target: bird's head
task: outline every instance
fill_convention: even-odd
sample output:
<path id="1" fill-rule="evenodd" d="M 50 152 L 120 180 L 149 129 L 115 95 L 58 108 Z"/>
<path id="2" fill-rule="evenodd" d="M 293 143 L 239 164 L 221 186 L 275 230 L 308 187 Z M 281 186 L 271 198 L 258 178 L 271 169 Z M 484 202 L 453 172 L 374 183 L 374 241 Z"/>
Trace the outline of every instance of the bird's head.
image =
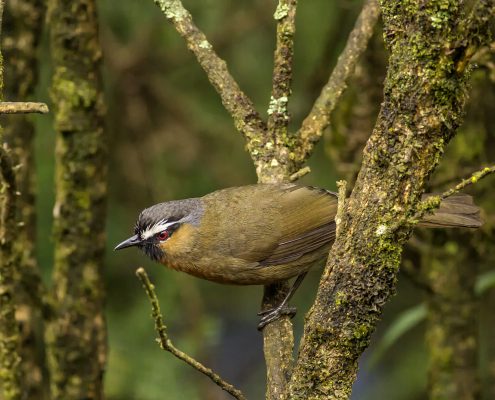
<path id="1" fill-rule="evenodd" d="M 114 250 L 118 250 L 133 246 L 136 246 L 146 253 L 152 260 L 160 262 L 164 257 L 166 249 L 165 243 L 185 224 L 190 224 L 194 226 L 199 225 L 203 210 L 202 204 L 199 198 L 173 201 L 157 204 L 143 210 L 139 216 L 134 229 L 134 235 L 117 245 Z"/>

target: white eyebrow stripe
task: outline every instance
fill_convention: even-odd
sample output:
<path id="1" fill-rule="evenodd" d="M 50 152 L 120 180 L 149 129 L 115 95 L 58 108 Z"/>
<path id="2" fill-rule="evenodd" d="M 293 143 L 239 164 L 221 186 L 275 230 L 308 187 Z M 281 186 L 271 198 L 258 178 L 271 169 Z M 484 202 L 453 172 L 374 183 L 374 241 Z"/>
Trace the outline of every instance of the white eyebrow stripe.
<path id="1" fill-rule="evenodd" d="M 148 239 L 158 233 L 165 230 L 170 226 L 177 223 L 177 221 L 167 222 L 167 220 L 161 220 L 146 229 L 141 233 L 141 239 L 144 240 Z"/>

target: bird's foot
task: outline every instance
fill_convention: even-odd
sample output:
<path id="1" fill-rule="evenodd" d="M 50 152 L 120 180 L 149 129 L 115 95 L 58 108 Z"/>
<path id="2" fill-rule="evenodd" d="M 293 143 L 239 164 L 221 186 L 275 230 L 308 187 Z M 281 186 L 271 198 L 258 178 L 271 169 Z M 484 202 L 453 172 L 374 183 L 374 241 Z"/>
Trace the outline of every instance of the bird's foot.
<path id="1" fill-rule="evenodd" d="M 283 306 L 279 306 L 274 308 L 262 311 L 257 314 L 262 317 L 257 328 L 260 332 L 267 325 L 273 322 L 281 317 L 281 316 L 286 315 L 292 318 L 295 316 L 297 311 L 295 307 Z"/>

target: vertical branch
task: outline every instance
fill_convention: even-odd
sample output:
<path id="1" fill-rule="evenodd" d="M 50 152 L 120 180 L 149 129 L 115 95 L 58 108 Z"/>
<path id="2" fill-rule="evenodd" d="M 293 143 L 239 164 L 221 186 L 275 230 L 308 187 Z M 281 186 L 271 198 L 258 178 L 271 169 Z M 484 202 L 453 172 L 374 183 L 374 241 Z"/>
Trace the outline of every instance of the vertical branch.
<path id="1" fill-rule="evenodd" d="M 266 150 L 271 151 L 273 148 L 275 157 L 263 168 L 257 169 L 259 182 L 275 182 L 287 181 L 291 172 L 289 164 L 285 163 L 288 139 L 288 126 L 290 118 L 288 110 L 288 102 L 291 92 L 292 68 L 294 45 L 295 21 L 297 0 L 280 0 L 273 17 L 277 21 L 276 48 L 274 54 L 274 61 L 271 98 L 268 110 L 268 130 L 266 136 L 272 145 L 271 147 L 266 146 Z M 287 382 L 292 372 L 294 338 L 291 320 L 286 315 L 263 328 L 263 335 L 264 353 L 267 370 L 267 382 L 266 399 L 271 400 L 283 399 Z M 265 286 L 261 309 L 268 309 L 276 307 L 284 298 L 290 287 L 287 281 L 277 284 Z M 279 168 L 282 163 L 283 169 Z"/>
<path id="2" fill-rule="evenodd" d="M 266 400 L 278 400 L 284 399 L 286 386 L 292 372 L 293 364 L 293 357 L 294 337 L 292 324 L 288 316 L 282 316 L 281 318 L 265 326 L 263 330 L 263 347 L 266 366 L 267 381 Z M 274 308 L 282 302 L 290 287 L 288 281 L 265 286 L 262 302 L 262 309 L 269 309 Z"/>
<path id="3" fill-rule="evenodd" d="M 40 353 L 40 339 L 37 334 L 37 328 L 41 322 L 40 307 L 43 290 L 39 271 L 35 257 L 35 241 L 36 221 L 35 214 L 34 149 L 34 123 L 24 115 L 9 115 L 4 117 L 6 121 L 4 134 L 6 141 L 11 145 L 13 164 L 20 166 L 16 171 L 17 188 L 20 193 L 16 198 L 17 220 L 23 223 L 17 229 L 16 239 L 13 245 L 13 257 L 17 266 L 14 271 L 16 304 L 18 311 L 16 315 L 21 334 L 21 355 L 24 380 L 23 390 L 28 398 L 41 399 L 46 391 L 42 380 L 44 368 Z M 4 67 L 5 73 L 5 97 L 12 100 L 26 100 L 33 96 L 37 81 L 38 58 L 36 51 L 38 47 L 44 15 L 44 6 L 42 0 L 20 0 L 6 2 L 2 41 L 2 46 L 5 56 L 8 61 Z M 42 103 L 4 103 L 0 104 L 0 113 L 17 113 L 22 105 L 24 112 L 48 112 L 47 106 Z"/>
<path id="4" fill-rule="evenodd" d="M 0 382 L 5 400 L 18 400 L 22 398 L 21 370 L 20 365 L 21 359 L 19 354 L 20 350 L 20 335 L 16 319 L 14 268 L 13 245 L 17 232 L 15 220 L 15 195 L 16 191 L 15 178 L 10 156 L 5 147 L 0 146 L 0 198 L 1 202 L 0 237 Z M 0 15 L 3 7 L 3 1 L 0 1 Z M 4 78 L 0 75 L 0 87 Z"/>
<path id="5" fill-rule="evenodd" d="M 0 201 L 1 205 L 0 224 L 0 382 L 3 396 L 5 400 L 20 400 L 22 396 L 22 371 L 20 367 L 20 336 L 15 316 L 16 312 L 15 301 L 13 244 L 17 234 L 15 204 L 16 186 L 15 177 L 10 156 L 3 144 L 3 133 L 0 127 Z M 3 100 L 3 56 L 0 51 L 0 100 Z M 4 1 L 0 0 L 0 36 L 1 32 L 4 6 Z"/>
<path id="6" fill-rule="evenodd" d="M 297 0 L 279 0 L 277 8 L 273 16 L 277 22 L 276 47 L 274 54 L 274 61 L 271 98 L 268 110 L 268 130 L 270 134 L 278 140 L 287 140 L 288 126 L 290 118 L 287 106 L 291 90 L 292 68 L 294 45 L 295 23 Z"/>
<path id="7" fill-rule="evenodd" d="M 54 73 L 51 89 L 51 94 L 55 110 L 56 148 L 55 156 L 56 170 L 55 182 L 56 192 L 54 211 L 54 228 L 55 262 L 53 276 L 53 299 L 54 314 L 46 330 L 47 351 L 51 380 L 51 399 L 103 399 L 103 377 L 106 360 L 106 329 L 103 311 L 104 290 L 102 273 L 105 238 L 104 226 L 107 189 L 106 141 L 103 128 L 104 107 L 100 75 L 101 49 L 98 40 L 98 28 L 95 0 L 78 0 L 74 1 L 50 0 L 48 4 L 48 18 L 51 30 L 50 36 Z"/>

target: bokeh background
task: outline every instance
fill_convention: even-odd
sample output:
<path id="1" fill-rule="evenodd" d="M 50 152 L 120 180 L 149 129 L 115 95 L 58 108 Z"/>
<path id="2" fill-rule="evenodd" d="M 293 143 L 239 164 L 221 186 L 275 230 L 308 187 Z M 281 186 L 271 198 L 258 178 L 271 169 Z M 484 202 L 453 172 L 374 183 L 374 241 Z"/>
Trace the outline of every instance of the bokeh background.
<path id="1" fill-rule="evenodd" d="M 113 247 L 132 233 L 133 225 L 140 210 L 157 202 L 199 196 L 220 188 L 254 183 L 256 178 L 250 158 L 244 150 L 244 142 L 195 59 L 152 1 L 103 0 L 99 2 L 100 33 L 104 54 L 104 81 L 108 111 L 106 120 L 109 146 L 110 195 L 108 203 L 106 272 L 105 281 L 110 354 L 106 377 L 106 393 L 110 400 L 199 399 L 219 399 L 228 398 L 205 377 L 161 350 L 156 342 L 148 301 L 134 273 L 138 266 L 144 266 L 155 283 L 167 326 L 176 345 L 214 369 L 253 399 L 264 398 L 265 379 L 261 334 L 256 329 L 262 287 L 230 287 L 202 281 L 152 263 L 135 249 L 114 253 Z M 426 398 L 428 356 L 425 345 L 424 290 L 409 274 L 401 274 L 397 294 L 386 307 L 384 316 L 369 348 L 362 357 L 352 399 L 384 399 L 410 400 Z M 272 16 L 277 2 L 262 0 L 183 0 L 199 27 L 204 30 L 217 51 L 228 63 L 230 71 L 265 117 L 270 95 L 275 25 Z M 301 182 L 335 190 L 335 180 L 342 178 L 352 180 L 359 163 L 359 155 L 363 142 L 370 133 L 380 104 L 387 55 L 378 29 L 341 104 L 334 113 L 332 129 L 326 132 L 309 163 L 313 172 Z M 293 91 L 290 105 L 292 130 L 297 129 L 329 75 L 361 8 L 361 1 L 312 0 L 300 3 L 298 8 Z M 474 73 L 474 94 L 467 115 L 467 122 L 451 145 L 438 173 L 432 178 L 432 190 L 440 190 L 495 158 L 495 87 L 488 71 L 480 67 Z M 53 199 L 54 135 L 51 117 L 33 117 L 38 127 L 36 140 L 38 237 L 37 255 L 45 280 L 49 283 L 53 254 L 51 235 Z M 480 286 L 480 368 L 485 398 L 495 398 L 495 330 L 493 278 L 493 248 L 488 244 L 475 270 Z M 483 233 L 462 233 L 460 242 L 438 239 L 440 245 L 476 247 L 476 240 L 490 240 L 495 180 L 489 178 L 470 191 L 484 207 L 487 221 Z M 294 320 L 297 341 L 301 335 L 304 314 L 313 301 L 320 273 L 315 269 L 292 300 L 300 311 Z M 37 98 L 47 101 L 51 71 L 49 62 L 48 41 L 45 36 L 40 52 L 42 71 Z M 406 262 L 413 266 L 419 260 L 412 249 L 406 251 Z M 419 232 L 415 243 L 428 241 L 428 236 Z"/>

